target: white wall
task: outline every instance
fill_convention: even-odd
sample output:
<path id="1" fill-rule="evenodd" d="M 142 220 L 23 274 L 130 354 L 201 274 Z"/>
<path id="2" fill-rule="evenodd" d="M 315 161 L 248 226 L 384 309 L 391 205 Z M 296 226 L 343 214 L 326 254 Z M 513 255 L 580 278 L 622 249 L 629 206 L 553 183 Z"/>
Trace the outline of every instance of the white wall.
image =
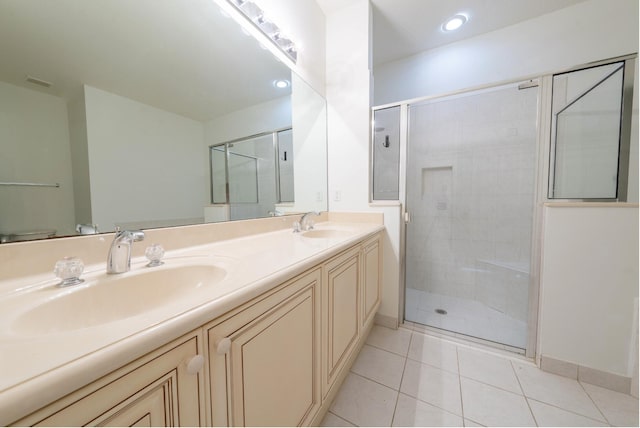
<path id="1" fill-rule="evenodd" d="M 544 248 L 542 266 L 542 289 L 540 319 L 540 354 L 545 356 L 628 377 L 632 376 L 637 353 L 631 351 L 636 341 L 637 320 L 635 313 L 638 296 L 638 207 L 603 208 L 576 206 L 551 206 L 544 209 Z"/>
<path id="2" fill-rule="evenodd" d="M 0 235 L 34 230 L 34 225 L 38 225 L 38 229 L 46 229 L 57 230 L 58 235 L 73 234 L 75 229 L 73 188 L 67 110 L 65 101 L 61 98 L 5 83 L 0 81 L 0 141 L 2 145 L 2 153 L 0 157 L 0 182 L 60 183 L 60 187 L 24 187 L 0 186 Z"/>
<path id="3" fill-rule="evenodd" d="M 382 303 L 378 313 L 392 324 L 398 320 L 400 248 L 400 207 L 396 204 L 373 206 L 369 204 L 369 157 L 371 93 L 370 50 L 371 6 L 367 0 L 357 0 L 327 16 L 327 81 L 326 94 L 328 109 L 328 159 L 329 181 L 329 211 L 372 211 L 383 212 L 386 229 L 386 235 L 383 245 L 384 259 L 383 274 Z"/>
<path id="4" fill-rule="evenodd" d="M 205 133 L 205 149 L 212 145 L 227 142 L 235 139 L 242 138 L 261 133 L 273 131 L 277 129 L 290 127 L 292 123 L 291 108 L 291 96 L 288 95 L 277 99 L 256 105 L 212 119 L 205 123 L 204 131 Z"/>
<path id="5" fill-rule="evenodd" d="M 202 219 L 204 206 L 208 204 L 208 153 L 204 146 L 204 127 L 202 123 L 85 85 L 85 94 L 89 161 L 91 178 L 92 220 L 102 230 L 112 230 L 115 224 L 129 223 L 151 220 L 153 224 L 160 224 L 166 220 Z"/>
<path id="6" fill-rule="evenodd" d="M 71 157 L 73 173 L 73 186 L 76 224 L 92 224 L 90 178 L 88 154 L 87 126 L 84 90 L 81 90 L 79 95 L 74 99 L 68 102 L 69 128 L 71 152 Z"/>
<path id="7" fill-rule="evenodd" d="M 436 94 L 497 82 L 539 75 L 590 62 L 637 52 L 638 48 L 638 0 L 588 0 L 573 6 L 470 39 L 450 44 L 397 61 L 377 66 L 375 70 L 375 104 L 380 105 L 396 101 Z"/>
<path id="8" fill-rule="evenodd" d="M 323 164 L 327 158 L 327 109 L 325 100 L 317 95 L 317 93 L 298 76 L 292 74 L 292 93 L 293 115 L 292 119 L 293 131 L 294 166 L 293 173 L 295 179 L 294 192 L 295 203 L 286 210 L 296 212 L 315 210 L 324 211 L 327 207 L 327 168 Z"/>

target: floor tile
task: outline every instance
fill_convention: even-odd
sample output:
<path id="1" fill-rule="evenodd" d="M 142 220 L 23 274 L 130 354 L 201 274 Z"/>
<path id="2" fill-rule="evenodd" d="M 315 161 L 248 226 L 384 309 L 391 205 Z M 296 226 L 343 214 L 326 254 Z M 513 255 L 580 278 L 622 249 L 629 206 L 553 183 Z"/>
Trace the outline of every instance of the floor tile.
<path id="1" fill-rule="evenodd" d="M 598 421 L 543 403 L 529 398 L 529 405 L 532 411 L 538 426 L 545 427 L 559 426 L 568 427 L 599 426 L 603 426 L 603 422 Z"/>
<path id="2" fill-rule="evenodd" d="M 581 383 L 588 394 L 593 400 L 597 406 L 607 419 L 609 423 L 615 426 L 638 426 L 639 422 L 638 412 L 639 410 L 638 406 L 639 404 L 638 399 L 631 396 L 586 383 Z"/>
<path id="3" fill-rule="evenodd" d="M 464 426 L 467 427 L 483 427 L 485 426 L 468 419 L 464 419 Z"/>
<path id="4" fill-rule="evenodd" d="M 360 352 L 351 369 L 351 371 L 364 377 L 382 384 L 393 389 L 398 390 L 402 379 L 406 358 L 401 356 L 369 345 L 365 345 Z"/>
<path id="5" fill-rule="evenodd" d="M 330 412 L 358 426 L 390 426 L 391 424 L 398 394 L 398 392 L 353 373 L 349 373 L 330 408 Z"/>
<path id="6" fill-rule="evenodd" d="M 459 368 L 461 376 L 469 378 L 519 394 L 523 394 L 509 359 L 488 353 L 460 346 L 458 349 Z"/>
<path id="7" fill-rule="evenodd" d="M 404 328 L 400 328 L 396 330 L 376 325 L 374 325 L 366 341 L 367 344 L 404 356 L 406 356 L 408 351 L 409 345 L 411 338 L 412 332 Z"/>
<path id="8" fill-rule="evenodd" d="M 603 416 L 593 403 L 580 384 L 575 380 L 544 372 L 536 367 L 512 362 L 525 395 L 530 398 L 597 420 L 605 421 Z"/>
<path id="9" fill-rule="evenodd" d="M 459 383 L 459 376 L 432 366 L 415 361 L 407 360 L 400 391 L 405 394 L 441 408 L 457 415 L 462 415 L 461 401 Z"/>
<path id="10" fill-rule="evenodd" d="M 458 372 L 457 350 L 456 345 L 450 342 L 429 336 L 414 331 L 409 349 L 408 357 L 414 360 L 422 362 L 454 373 Z"/>
<path id="11" fill-rule="evenodd" d="M 330 412 L 327 412 L 320 425 L 322 427 L 353 427 L 356 426 Z"/>
<path id="12" fill-rule="evenodd" d="M 505 391 L 470 379 L 461 378 L 462 397 L 465 417 L 484 425 L 489 426 L 535 426 L 535 422 L 531 414 L 531 412 L 524 396 Z"/>
<path id="13" fill-rule="evenodd" d="M 392 426 L 410 426 L 414 427 L 421 426 L 462 426 L 462 418 L 437 407 L 408 396 L 404 394 L 400 394 L 396 408 Z"/>

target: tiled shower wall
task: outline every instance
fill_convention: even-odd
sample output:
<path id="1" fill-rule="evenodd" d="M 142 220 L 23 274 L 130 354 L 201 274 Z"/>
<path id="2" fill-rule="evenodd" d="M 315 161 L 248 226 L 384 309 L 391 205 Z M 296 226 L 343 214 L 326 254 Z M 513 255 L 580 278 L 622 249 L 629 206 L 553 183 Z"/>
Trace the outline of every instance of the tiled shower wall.
<path id="1" fill-rule="evenodd" d="M 516 319 L 526 321 L 535 176 L 536 106 L 536 89 L 519 91 L 515 87 L 479 94 L 410 106 L 409 166 L 407 175 L 408 205 L 414 227 L 409 229 L 407 256 L 407 286 L 414 289 L 479 301 Z"/>

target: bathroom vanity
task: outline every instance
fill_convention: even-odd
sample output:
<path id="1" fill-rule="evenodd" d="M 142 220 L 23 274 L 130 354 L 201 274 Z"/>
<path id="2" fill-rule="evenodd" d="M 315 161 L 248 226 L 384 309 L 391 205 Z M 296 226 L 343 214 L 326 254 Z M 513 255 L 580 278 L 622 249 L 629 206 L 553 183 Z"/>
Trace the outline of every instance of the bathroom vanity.
<path id="1" fill-rule="evenodd" d="M 55 280 L 47 279 L 31 285 L 24 283 L 41 277 L 3 281 L 3 343 L 0 396 L 0 425 L 49 425 L 224 426 L 269 425 L 286 426 L 319 425 L 365 339 L 380 303 L 383 220 L 376 215 L 365 215 L 365 221 L 346 221 L 344 216 L 323 222 L 310 232 L 292 233 L 282 219 L 258 220 L 276 229 L 168 251 L 162 267 L 148 268 L 134 255 L 132 270 L 120 278 L 104 277 L 104 264 L 87 267 L 85 288 L 66 291 L 55 287 Z M 83 304 L 95 313 L 92 319 L 60 322 L 37 319 L 53 314 L 41 308 L 83 292 L 85 297 L 104 297 L 104 305 L 124 306 L 122 320 L 88 300 Z M 125 285 L 136 292 L 124 292 L 125 300 L 94 294 L 87 290 L 112 287 L 115 294 Z M 150 306 L 141 311 L 133 300 L 149 296 Z M 177 289 L 165 284 L 164 277 L 185 283 Z M 216 279 L 211 283 L 200 277 L 210 275 Z M 205 225 L 197 228 L 216 228 L 221 226 Z M 249 228 L 260 229 L 255 222 Z"/>

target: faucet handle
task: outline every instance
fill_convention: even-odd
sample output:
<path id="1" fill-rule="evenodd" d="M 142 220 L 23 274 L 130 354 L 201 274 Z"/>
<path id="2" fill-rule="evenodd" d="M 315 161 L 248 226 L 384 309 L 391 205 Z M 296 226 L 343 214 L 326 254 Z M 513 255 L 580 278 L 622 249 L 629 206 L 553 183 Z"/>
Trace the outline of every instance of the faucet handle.
<path id="1" fill-rule="evenodd" d="M 152 244 L 151 246 L 147 247 L 145 251 L 145 255 L 149 262 L 146 266 L 149 267 L 157 267 L 165 263 L 161 260 L 165 253 L 164 249 L 161 245 L 157 244 Z"/>
<path id="2" fill-rule="evenodd" d="M 61 281 L 58 285 L 62 287 L 79 284 L 84 282 L 84 279 L 79 278 L 84 269 L 84 265 L 81 259 L 74 257 L 65 257 L 57 262 L 56 263 L 54 269 L 54 273 Z"/>

